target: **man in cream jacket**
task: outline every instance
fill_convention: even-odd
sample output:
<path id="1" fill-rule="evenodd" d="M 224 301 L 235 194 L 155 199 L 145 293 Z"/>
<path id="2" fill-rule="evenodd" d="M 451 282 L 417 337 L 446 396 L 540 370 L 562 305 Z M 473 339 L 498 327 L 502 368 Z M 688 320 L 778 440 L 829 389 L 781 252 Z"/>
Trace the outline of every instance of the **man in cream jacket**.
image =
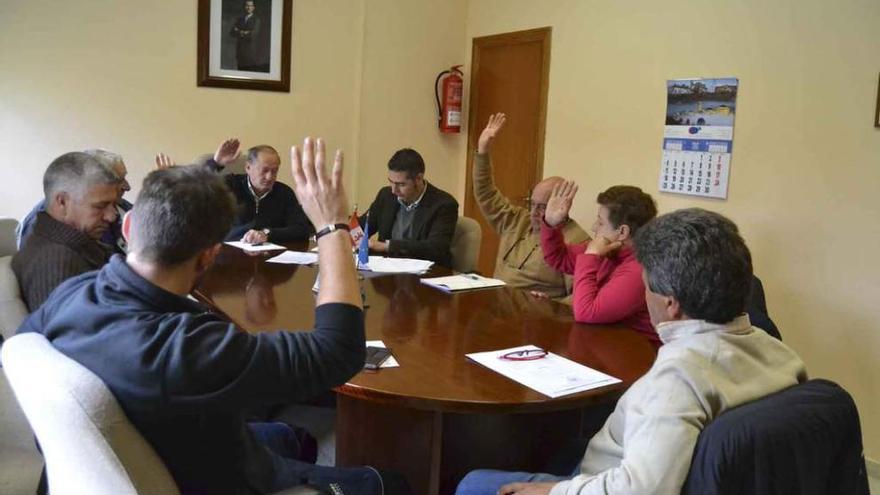
<path id="1" fill-rule="evenodd" d="M 458 487 L 458 495 L 483 494 L 515 495 L 679 494 L 685 481 L 698 435 L 710 422 L 728 409 L 766 396 L 806 380 L 805 366 L 793 350 L 752 325 L 744 313 L 752 275 L 751 256 L 734 223 L 721 215 L 701 209 L 685 209 L 659 217 L 639 230 L 634 241 L 637 257 L 644 269 L 647 304 L 651 318 L 663 343 L 653 367 L 624 394 L 601 430 L 591 439 L 577 474 L 565 477 L 531 473 L 515 473 L 483 470 L 471 472 Z"/>

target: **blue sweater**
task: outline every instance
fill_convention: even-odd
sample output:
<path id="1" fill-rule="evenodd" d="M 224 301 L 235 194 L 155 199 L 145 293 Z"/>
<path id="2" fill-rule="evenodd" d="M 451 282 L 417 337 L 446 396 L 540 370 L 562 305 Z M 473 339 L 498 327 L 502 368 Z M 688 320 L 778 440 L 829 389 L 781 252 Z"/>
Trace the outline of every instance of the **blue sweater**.
<path id="1" fill-rule="evenodd" d="M 197 302 L 165 291 L 135 273 L 121 256 L 115 256 L 103 269 L 71 278 L 56 289 L 43 306 L 27 318 L 17 332 L 40 332 L 59 350 L 97 374 L 109 387 L 132 422 L 158 452 L 182 489 L 211 493 L 242 493 L 267 492 L 274 473 L 264 447 L 257 445 L 245 423 L 244 412 L 253 407 L 296 401 L 341 384 L 362 369 L 365 354 L 363 313 L 356 307 L 344 304 L 325 304 L 316 308 L 314 332 L 275 331 L 250 335 Z"/>

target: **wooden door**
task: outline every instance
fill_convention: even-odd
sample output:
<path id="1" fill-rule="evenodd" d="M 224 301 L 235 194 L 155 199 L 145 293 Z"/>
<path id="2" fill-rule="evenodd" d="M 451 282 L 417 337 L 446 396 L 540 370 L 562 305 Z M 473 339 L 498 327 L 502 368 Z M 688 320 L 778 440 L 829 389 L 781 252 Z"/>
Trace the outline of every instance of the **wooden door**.
<path id="1" fill-rule="evenodd" d="M 473 156 L 477 141 L 491 114 L 503 111 L 508 116 L 506 126 L 494 142 L 491 150 L 495 182 L 501 192 L 515 204 L 525 206 L 532 187 L 543 176 L 543 155 L 550 56 L 551 27 L 481 37 L 473 39 L 468 136 L 469 150 L 467 161 L 466 193 L 464 214 L 479 221 L 482 228 L 482 239 L 478 270 L 487 276 L 493 274 L 498 247 L 498 236 L 485 221 L 473 196 L 472 174 Z"/>

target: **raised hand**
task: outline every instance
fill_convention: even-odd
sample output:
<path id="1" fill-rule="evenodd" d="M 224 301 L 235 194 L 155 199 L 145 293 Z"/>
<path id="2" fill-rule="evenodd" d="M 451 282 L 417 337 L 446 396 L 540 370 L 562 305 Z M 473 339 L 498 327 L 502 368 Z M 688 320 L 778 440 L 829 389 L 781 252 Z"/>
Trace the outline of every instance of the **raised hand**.
<path id="1" fill-rule="evenodd" d="M 222 142 L 218 147 L 213 157 L 214 161 L 223 166 L 227 166 L 238 158 L 240 154 L 240 141 L 236 138 L 229 138 Z"/>
<path id="2" fill-rule="evenodd" d="M 176 166 L 174 160 L 167 155 L 163 153 L 158 153 L 155 157 L 155 165 L 158 170 L 162 170 L 170 168 Z"/>
<path id="3" fill-rule="evenodd" d="M 500 132 L 506 121 L 506 115 L 503 113 L 495 113 L 497 114 L 490 115 L 489 122 L 480 135 L 478 142 L 477 152 L 481 154 L 488 152 L 492 139 Z"/>
<path id="4" fill-rule="evenodd" d="M 307 216 L 317 230 L 321 229 L 330 224 L 343 223 L 347 224 L 349 210 L 347 200 L 342 181 L 343 155 L 341 151 L 336 151 L 332 174 L 328 175 L 325 165 L 325 146 L 323 140 L 318 138 L 317 143 L 311 138 L 305 138 L 302 151 L 296 146 L 292 147 L 291 152 L 292 169 L 295 186 L 295 194 Z"/>
<path id="5" fill-rule="evenodd" d="M 549 225 L 553 227 L 557 226 L 564 222 L 567 218 L 572 205 L 573 200 L 579 187 L 572 181 L 564 181 L 555 185 L 547 204 L 544 217 L 544 221 Z"/>
<path id="6" fill-rule="evenodd" d="M 317 138 L 317 143 L 311 138 L 305 138 L 302 150 L 292 146 L 291 153 L 292 169 L 296 196 L 307 216 L 319 232 L 328 225 L 340 223 L 348 224 L 349 209 L 342 179 L 343 163 L 342 151 L 336 151 L 332 173 L 328 175 L 325 166 L 325 148 L 323 140 Z M 346 229 L 338 229 L 319 238 L 319 291 L 317 301 L 318 305 L 337 302 L 349 304 L 361 308 L 362 302 L 352 256 L 350 235 Z"/>

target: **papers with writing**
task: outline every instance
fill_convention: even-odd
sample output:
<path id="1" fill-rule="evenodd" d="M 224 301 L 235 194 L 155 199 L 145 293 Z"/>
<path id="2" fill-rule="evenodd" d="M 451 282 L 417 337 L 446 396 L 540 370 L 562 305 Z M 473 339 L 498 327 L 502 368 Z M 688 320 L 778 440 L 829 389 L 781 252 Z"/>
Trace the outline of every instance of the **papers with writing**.
<path id="1" fill-rule="evenodd" d="M 434 263 L 431 261 L 417 259 L 401 258 L 393 258 L 377 256 L 370 256 L 367 265 L 359 264 L 358 269 L 384 273 L 411 273 L 420 274 L 426 272 Z"/>
<path id="2" fill-rule="evenodd" d="M 267 262 L 287 264 L 297 264 L 306 265 L 318 263 L 318 257 L 317 253 L 293 251 L 285 251 L 285 252 L 267 260 Z"/>
<path id="3" fill-rule="evenodd" d="M 384 368 L 399 367 L 399 364 L 393 355 L 385 360 L 379 368 Z M 375 347 L 386 348 L 386 345 L 380 340 L 374 340 L 370 341 L 366 341 L 366 347 Z"/>
<path id="4" fill-rule="evenodd" d="M 458 275 L 421 279 L 421 283 L 437 288 L 446 292 L 451 292 L 498 287 L 506 285 L 504 281 L 497 279 L 489 278 L 474 274 L 458 274 Z"/>
<path id="5" fill-rule="evenodd" d="M 255 244 L 251 244 L 243 242 L 237 241 L 231 241 L 229 242 L 225 242 L 225 244 L 251 252 L 265 251 L 278 250 L 285 250 L 286 247 L 271 243 Z"/>
<path id="6" fill-rule="evenodd" d="M 576 393 L 620 382 L 620 380 L 552 353 L 548 353 L 544 358 L 525 361 L 511 361 L 500 359 L 502 355 L 517 351 L 538 348 L 532 345 L 527 345 L 503 350 L 467 354 L 466 356 L 476 362 L 538 392 L 553 398 Z"/>

